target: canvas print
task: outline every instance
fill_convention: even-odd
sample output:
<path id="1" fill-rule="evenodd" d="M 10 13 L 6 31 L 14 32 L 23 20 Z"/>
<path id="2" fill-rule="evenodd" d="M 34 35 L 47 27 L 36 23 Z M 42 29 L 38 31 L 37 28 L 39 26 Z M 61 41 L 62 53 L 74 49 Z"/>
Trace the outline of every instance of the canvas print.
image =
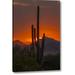
<path id="1" fill-rule="evenodd" d="M 13 45 L 13 50 L 12 48 L 13 54 L 12 53 L 13 57 L 13 61 L 12 59 L 13 65 L 12 63 L 13 72 L 17 72 L 34 71 L 43 71 L 50 70 L 48 71 L 53 70 L 60 70 L 60 41 L 61 43 L 60 38 L 60 1 L 52 0 L 53 1 L 45 0 L 13 0 L 13 41 L 12 39 Z"/>

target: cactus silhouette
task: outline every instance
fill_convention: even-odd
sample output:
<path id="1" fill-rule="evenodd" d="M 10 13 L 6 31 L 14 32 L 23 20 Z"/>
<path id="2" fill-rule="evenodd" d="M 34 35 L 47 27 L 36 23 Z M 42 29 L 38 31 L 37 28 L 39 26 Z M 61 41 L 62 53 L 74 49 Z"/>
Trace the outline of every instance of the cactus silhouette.
<path id="1" fill-rule="evenodd" d="M 40 52 L 40 62 L 42 63 L 44 50 L 45 42 L 45 34 L 43 34 L 42 41 L 42 46 Z"/>
<path id="2" fill-rule="evenodd" d="M 37 6 L 37 46 L 36 44 L 37 50 L 37 60 L 38 64 L 40 62 L 39 58 L 40 60 L 39 55 L 40 51 L 39 42 L 39 6 Z"/>

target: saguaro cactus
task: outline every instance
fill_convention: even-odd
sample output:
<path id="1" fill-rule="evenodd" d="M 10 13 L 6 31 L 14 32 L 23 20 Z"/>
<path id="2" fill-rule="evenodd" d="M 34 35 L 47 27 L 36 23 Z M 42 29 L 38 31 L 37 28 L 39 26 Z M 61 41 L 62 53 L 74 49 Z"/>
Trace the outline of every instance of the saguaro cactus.
<path id="1" fill-rule="evenodd" d="M 37 6 L 37 61 L 39 64 L 40 59 L 39 61 L 39 54 L 40 50 L 39 43 L 39 6 Z"/>
<path id="2" fill-rule="evenodd" d="M 33 45 L 34 35 L 34 28 L 32 24 L 31 28 L 32 32 L 32 43 Z"/>
<path id="3" fill-rule="evenodd" d="M 34 45 L 36 42 L 36 28 L 34 28 Z"/>
<path id="4" fill-rule="evenodd" d="M 37 41 L 39 41 L 39 6 L 37 6 Z"/>
<path id="5" fill-rule="evenodd" d="M 40 52 L 40 61 L 42 62 L 44 50 L 45 44 L 45 34 L 43 34 L 42 41 L 42 46 Z"/>

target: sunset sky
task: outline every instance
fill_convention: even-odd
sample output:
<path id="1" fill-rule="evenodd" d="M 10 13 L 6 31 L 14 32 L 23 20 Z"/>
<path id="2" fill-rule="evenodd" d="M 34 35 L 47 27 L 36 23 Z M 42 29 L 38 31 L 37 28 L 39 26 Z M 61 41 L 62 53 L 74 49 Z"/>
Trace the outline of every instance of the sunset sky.
<path id="1" fill-rule="evenodd" d="M 46 36 L 54 39 L 60 41 L 60 2 L 58 1 L 47 1 L 39 0 L 39 2 L 36 0 L 14 0 L 13 5 L 13 40 L 19 40 L 25 43 L 27 42 L 31 42 L 31 25 L 33 24 L 36 29 L 37 17 L 37 5 L 39 5 L 40 9 L 40 39 L 42 36 L 44 32 Z"/>

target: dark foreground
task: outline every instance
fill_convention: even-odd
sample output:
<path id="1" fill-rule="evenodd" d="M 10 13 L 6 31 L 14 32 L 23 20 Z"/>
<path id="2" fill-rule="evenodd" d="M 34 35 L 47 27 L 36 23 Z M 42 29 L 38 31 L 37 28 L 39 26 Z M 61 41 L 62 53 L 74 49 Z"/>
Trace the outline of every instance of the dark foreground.
<path id="1" fill-rule="evenodd" d="M 36 60 L 35 56 L 25 56 L 23 52 L 18 55 L 18 53 L 17 55 L 15 51 L 13 57 L 13 71 L 15 72 L 28 71 L 37 71 L 50 70 L 60 70 L 60 54 L 55 55 L 51 55 L 45 56 L 43 58 L 42 63 L 38 64 Z"/>

